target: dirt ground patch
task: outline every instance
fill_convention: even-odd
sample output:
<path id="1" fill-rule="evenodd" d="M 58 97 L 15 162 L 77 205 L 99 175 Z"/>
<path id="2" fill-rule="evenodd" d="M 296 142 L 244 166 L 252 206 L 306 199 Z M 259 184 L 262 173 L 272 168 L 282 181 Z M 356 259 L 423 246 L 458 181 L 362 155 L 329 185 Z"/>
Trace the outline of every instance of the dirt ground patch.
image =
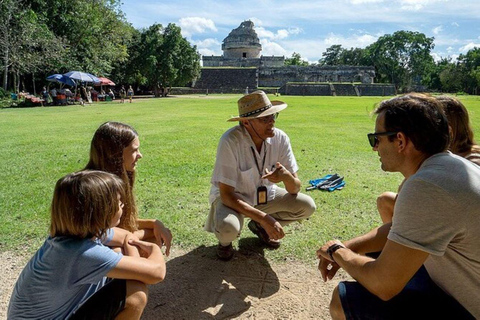
<path id="1" fill-rule="evenodd" d="M 350 279 L 342 270 L 335 279 L 326 283 L 322 282 L 315 260 L 308 264 L 296 261 L 270 262 L 263 256 L 263 249 L 240 248 L 231 261 L 226 262 L 216 259 L 215 247 L 199 247 L 189 252 L 173 249 L 167 261 L 167 276 L 164 282 L 149 287 L 149 301 L 142 318 L 146 320 L 161 319 L 273 319 L 317 319 L 324 320 L 331 319 L 328 312 L 328 306 L 333 288 L 341 280 Z M 0 319 L 6 319 L 6 309 L 15 281 L 29 257 L 16 255 L 11 252 L 2 252 L 0 256 L 0 260 L 4 270 L 1 274 Z"/>

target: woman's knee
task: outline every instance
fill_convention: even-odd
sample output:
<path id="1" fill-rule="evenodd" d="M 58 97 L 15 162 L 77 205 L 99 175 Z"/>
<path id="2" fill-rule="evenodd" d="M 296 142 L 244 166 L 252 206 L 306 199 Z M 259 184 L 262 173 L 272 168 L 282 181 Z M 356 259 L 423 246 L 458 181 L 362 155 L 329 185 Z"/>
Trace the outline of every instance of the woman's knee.
<path id="1" fill-rule="evenodd" d="M 342 306 L 338 288 L 338 285 L 334 290 L 332 294 L 332 298 L 330 304 L 330 314 L 333 320 L 341 320 L 345 319 L 345 314 Z"/>
<path id="2" fill-rule="evenodd" d="M 128 280 L 126 285 L 126 293 L 125 308 L 136 309 L 144 309 L 148 301 L 148 288 L 146 284 L 142 282 L 133 280 Z"/>
<path id="3" fill-rule="evenodd" d="M 377 208 L 380 215 L 384 223 L 391 222 L 392 220 L 394 209 L 397 194 L 392 192 L 385 192 L 378 196 L 377 199 Z"/>

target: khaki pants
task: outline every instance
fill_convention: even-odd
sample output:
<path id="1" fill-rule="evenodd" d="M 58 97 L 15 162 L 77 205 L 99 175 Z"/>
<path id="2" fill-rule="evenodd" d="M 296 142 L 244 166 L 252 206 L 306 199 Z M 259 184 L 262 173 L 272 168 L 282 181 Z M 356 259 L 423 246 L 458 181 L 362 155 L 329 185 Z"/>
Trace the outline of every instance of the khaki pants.
<path id="1" fill-rule="evenodd" d="M 310 196 L 300 193 L 296 195 L 289 194 L 285 189 L 276 187 L 276 198 L 264 205 L 257 205 L 256 208 L 272 216 L 283 226 L 287 225 L 295 221 L 302 220 L 307 218 L 312 215 L 316 208 L 314 201 Z M 221 245 L 226 246 L 240 236 L 244 221 L 244 215 L 241 214 L 226 206 L 222 203 L 219 197 L 212 204 L 211 209 L 213 216 L 213 224 L 214 232 Z"/>

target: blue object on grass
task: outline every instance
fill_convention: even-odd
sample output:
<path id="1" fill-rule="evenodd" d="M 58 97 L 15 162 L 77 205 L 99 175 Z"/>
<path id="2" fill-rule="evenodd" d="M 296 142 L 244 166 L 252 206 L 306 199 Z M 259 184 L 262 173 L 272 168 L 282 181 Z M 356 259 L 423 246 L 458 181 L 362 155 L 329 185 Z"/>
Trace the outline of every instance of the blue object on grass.
<path id="1" fill-rule="evenodd" d="M 344 177 L 339 175 L 335 173 L 336 174 L 330 174 L 318 179 L 310 180 L 309 179 L 310 186 L 305 189 L 308 191 L 316 189 L 317 189 L 330 192 L 336 190 L 341 190 L 345 185 Z"/>

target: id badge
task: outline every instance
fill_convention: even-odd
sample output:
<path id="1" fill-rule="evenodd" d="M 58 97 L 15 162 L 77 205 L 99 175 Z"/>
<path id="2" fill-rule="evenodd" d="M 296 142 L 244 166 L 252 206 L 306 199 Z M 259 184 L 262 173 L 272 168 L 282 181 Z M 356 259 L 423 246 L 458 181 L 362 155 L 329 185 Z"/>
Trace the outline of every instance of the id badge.
<path id="1" fill-rule="evenodd" d="M 264 186 L 259 186 L 257 189 L 257 204 L 260 205 L 267 204 L 267 188 Z"/>

